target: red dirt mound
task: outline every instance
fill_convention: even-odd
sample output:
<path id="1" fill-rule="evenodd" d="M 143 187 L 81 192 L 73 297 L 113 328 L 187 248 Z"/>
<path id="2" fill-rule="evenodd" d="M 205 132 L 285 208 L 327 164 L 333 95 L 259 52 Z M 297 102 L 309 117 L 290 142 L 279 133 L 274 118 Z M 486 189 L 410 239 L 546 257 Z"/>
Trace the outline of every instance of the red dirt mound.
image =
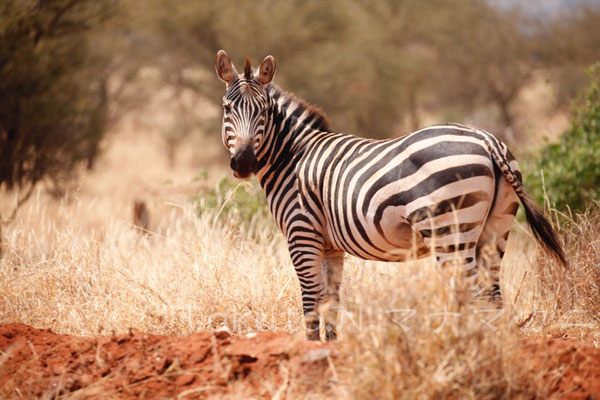
<path id="1" fill-rule="evenodd" d="M 533 374 L 536 378 L 539 391 L 544 397 L 566 399 L 600 399 L 600 348 L 586 346 L 577 340 L 560 338 L 531 338 L 524 341 L 522 349 L 520 363 L 523 367 L 538 372 Z"/>
<path id="2" fill-rule="evenodd" d="M 49 398 L 65 395 L 83 398 L 148 398 L 165 397 L 194 398 L 233 392 L 270 398 L 279 391 L 294 392 L 302 389 L 302 384 L 312 385 L 316 382 L 327 382 L 335 372 L 331 358 L 335 356 L 333 344 L 299 340 L 286 333 L 262 332 L 240 337 L 224 332 L 202 332 L 186 336 L 172 337 L 139 333 L 91 338 L 62 335 L 20 324 L 0 325 L 0 398 L 40 397 Z"/>
<path id="3" fill-rule="evenodd" d="M 333 385 L 337 378 L 334 362 L 343 363 L 340 343 L 325 343 L 305 341 L 286 333 L 262 332 L 245 336 L 237 336 L 224 332 L 202 332 L 184 336 L 164 336 L 133 332 L 129 334 L 88 338 L 57 334 L 20 324 L 0 325 L 0 398 L 165 398 L 201 398 L 228 395 L 235 398 L 301 397 L 310 389 L 323 393 L 332 393 Z M 524 385 L 531 388 L 541 397 L 568 399 L 589 399 L 600 398 L 600 349 L 587 346 L 576 340 L 557 338 L 529 338 L 522 340 L 517 358 L 510 362 L 526 371 L 521 376 Z"/>

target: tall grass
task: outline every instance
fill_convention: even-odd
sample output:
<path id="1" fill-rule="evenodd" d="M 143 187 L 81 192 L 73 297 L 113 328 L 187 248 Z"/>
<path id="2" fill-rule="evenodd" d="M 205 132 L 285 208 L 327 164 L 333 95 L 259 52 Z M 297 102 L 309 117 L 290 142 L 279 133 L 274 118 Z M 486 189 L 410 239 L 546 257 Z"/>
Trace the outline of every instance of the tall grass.
<path id="1" fill-rule="evenodd" d="M 140 236 L 128 224 L 121 221 L 109 221 L 105 230 L 83 234 L 76 221 L 69 218 L 33 226 L 23 222 L 7 232 L 5 239 L 5 255 L 0 264 L 0 322 L 17 321 L 62 332 L 87 335 L 126 331 L 130 328 L 165 334 L 180 334 L 227 325 L 231 329 L 242 332 L 267 329 L 290 330 L 284 317 L 288 315 L 296 328 L 300 322 L 300 309 L 297 303 L 299 289 L 279 243 L 273 239 L 251 241 L 207 213 L 197 219 L 192 203 L 182 206 L 182 213 L 172 215 L 159 230 L 165 233 Z"/>
<path id="2" fill-rule="evenodd" d="M 55 201 L 40 192 L 19 212 L 17 219 L 3 232 L 4 257 L 0 260 L 0 323 L 19 322 L 64 333 L 83 335 L 108 334 L 132 329 L 161 334 L 182 334 L 225 326 L 239 334 L 268 329 L 304 334 L 301 310 L 300 289 L 283 239 L 266 217 L 245 222 L 237 218 L 219 218 L 228 195 L 198 215 L 196 194 L 172 189 L 178 184 L 166 184 L 158 172 L 145 194 L 153 212 L 152 235 L 139 235 L 128 222 L 131 193 L 125 189 L 130 185 L 121 169 L 108 167 L 91 180 L 82 184 L 69 201 Z M 597 336 L 600 274 L 599 207 L 594 204 L 586 214 L 575 216 L 561 226 L 561 234 L 567 248 L 570 266 L 565 270 L 539 252 L 524 229 L 516 224 L 503 265 L 501 283 L 505 299 L 505 311 L 500 315 L 492 306 L 454 289 L 465 285 L 458 271 L 440 270 L 432 259 L 403 264 L 369 262 L 350 257 L 346 258 L 341 307 L 341 356 L 337 363 L 336 393 L 339 397 L 406 398 L 488 398 L 545 395 L 539 376 L 546 372 L 517 364 L 522 337 L 564 333 L 573 336 Z"/>
<path id="3" fill-rule="evenodd" d="M 469 298 L 466 303 L 451 287 L 451 282 L 460 282 L 462 276 L 454 271 L 441 271 L 433 262 L 417 263 L 390 268 L 379 276 L 362 272 L 365 266 L 355 261 L 354 275 L 347 280 L 344 291 L 352 322 L 345 326 L 343 347 L 349 359 L 344 376 L 346 393 L 358 398 L 518 398 L 547 397 L 551 388 L 544 376 L 563 376 L 556 366 L 534 365 L 523 353 L 523 339 L 529 337 L 565 336 L 584 339 L 591 346 L 599 339 L 600 271 L 600 207 L 593 204 L 586 213 L 567 218 L 561 217 L 560 234 L 569 255 L 569 268 L 564 268 L 542 253 L 526 237 L 526 232 L 514 232 L 510 248 L 503 265 L 501 283 L 506 305 L 501 311 L 480 299 Z M 554 220 L 559 220 L 554 210 Z"/>

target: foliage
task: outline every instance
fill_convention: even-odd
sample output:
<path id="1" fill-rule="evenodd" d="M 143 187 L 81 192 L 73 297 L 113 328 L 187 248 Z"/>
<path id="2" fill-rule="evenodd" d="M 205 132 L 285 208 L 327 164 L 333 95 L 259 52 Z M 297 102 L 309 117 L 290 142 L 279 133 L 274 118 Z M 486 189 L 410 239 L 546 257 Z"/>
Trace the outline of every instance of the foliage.
<path id="1" fill-rule="evenodd" d="M 219 132 L 219 119 L 197 105 L 198 114 L 175 97 L 193 94 L 217 106 L 224 89 L 212 71 L 216 50 L 225 48 L 239 66 L 247 54 L 256 65 L 267 53 L 275 56 L 279 65 L 276 83 L 326 110 L 335 130 L 373 137 L 393 136 L 423 126 L 426 116 L 452 115 L 451 120 L 462 122 L 475 110 L 491 108 L 496 118 L 485 118 L 481 127 L 498 132 L 497 125 L 517 130 L 519 123 L 515 102 L 531 80 L 532 71 L 543 65 L 563 104 L 580 84 L 579 67 L 600 57 L 597 30 L 600 11 L 591 4 L 575 14 L 537 21 L 516 11 L 485 0 L 462 0 L 453 2 L 408 0 L 398 1 L 333 0 L 328 3 L 316 0 L 276 2 L 261 0 L 251 2 L 194 0 L 167 2 L 160 0 L 99 0 L 8 0 L 0 2 L 0 182 L 9 188 L 49 177 L 57 183 L 67 177 L 79 162 L 85 161 L 91 166 L 100 149 L 107 121 L 117 109 L 124 114 L 130 105 L 114 107 L 116 91 L 130 103 L 151 98 L 148 81 L 138 82 L 134 90 L 122 90 L 143 69 L 158 87 L 172 89 L 174 104 L 184 104 L 168 131 L 167 146 L 171 160 L 175 159 L 174 149 L 180 137 L 199 131 Z"/>
<path id="2" fill-rule="evenodd" d="M 215 218 L 221 221 L 253 233 L 258 228 L 266 228 L 267 231 L 271 231 L 275 228 L 263 190 L 255 179 L 245 181 L 233 180 L 227 177 L 222 177 L 213 188 L 209 189 L 196 198 L 196 209 L 199 216 L 207 213 L 215 216 Z M 256 227 L 257 223 L 261 223 L 261 227 Z M 258 229 L 263 231 L 266 229 Z"/>
<path id="3" fill-rule="evenodd" d="M 334 130 L 372 137 L 388 137 L 421 127 L 427 114 L 442 115 L 451 113 L 455 122 L 462 122 L 477 108 L 490 107 L 495 118 L 485 118 L 480 127 L 502 133 L 501 128 L 506 128 L 506 139 L 518 140 L 520 124 L 515 103 L 541 64 L 552 64 L 553 77 L 562 76 L 565 69 L 579 67 L 591 57 L 600 57 L 600 48 L 591 40 L 579 42 L 578 47 L 557 37 L 569 37 L 565 32 L 588 20 L 587 27 L 600 19 L 600 12 L 549 21 L 555 29 L 548 29 L 548 19 L 538 21 L 513 9 L 498 7 L 492 1 L 480 0 L 441 1 L 387 0 L 372 2 L 362 0 L 302 1 L 273 2 L 266 0 L 243 3 L 228 0 L 217 2 L 195 0 L 172 2 L 150 0 L 144 8 L 141 41 L 156 53 L 152 63 L 170 85 L 190 89 L 218 106 L 223 93 L 223 85 L 212 73 L 216 50 L 225 49 L 239 67 L 248 55 L 255 65 L 269 53 L 277 59 L 278 69 L 275 83 L 326 110 Z M 218 118 L 210 122 L 208 132 L 218 131 Z"/>
<path id="4" fill-rule="evenodd" d="M 525 179 L 532 193 L 541 201 L 547 196 L 550 202 L 559 209 L 564 209 L 568 207 L 575 210 L 584 210 L 591 199 L 600 200 L 600 62 L 588 70 L 591 80 L 590 86 L 583 93 L 574 110 L 575 114 L 570 127 L 561 137 L 558 143 L 550 144 L 543 149 L 536 160 L 528 169 L 528 175 Z M 543 174 L 543 180 L 539 177 Z"/>
<path id="5" fill-rule="evenodd" d="M 114 0 L 85 0 L 81 1 L 59 0 L 48 1 L 20 0 L 5 0 L 0 3 L 0 184 L 4 184 L 9 189 L 29 183 L 34 184 L 48 177 L 56 186 L 72 174 L 75 166 L 83 162 L 91 164 L 97 155 L 104 132 L 108 104 L 107 83 L 102 72 L 107 62 L 106 58 L 96 58 L 90 42 L 90 34 L 109 18 L 115 7 Z"/>

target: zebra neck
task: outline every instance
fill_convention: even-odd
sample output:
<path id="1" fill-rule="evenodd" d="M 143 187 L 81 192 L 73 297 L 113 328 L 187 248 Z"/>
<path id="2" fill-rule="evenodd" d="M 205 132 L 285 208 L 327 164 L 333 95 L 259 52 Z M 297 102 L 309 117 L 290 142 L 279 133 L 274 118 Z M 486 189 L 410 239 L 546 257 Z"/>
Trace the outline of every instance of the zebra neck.
<path id="1" fill-rule="evenodd" d="M 283 170 L 287 170 L 298 158 L 302 156 L 306 147 L 319 136 L 325 132 L 329 131 L 329 123 L 325 114 L 319 109 L 272 84 L 266 88 L 270 101 L 270 106 L 267 121 L 265 139 L 262 146 L 258 151 L 259 167 L 258 177 L 263 188 L 267 189 L 266 184 L 273 174 L 280 174 Z"/>
<path id="2" fill-rule="evenodd" d="M 265 138 L 257 152 L 257 158 L 259 162 L 257 177 L 266 194 L 271 211 L 278 226 L 285 236 L 297 219 L 294 215 L 300 211 L 298 200 L 297 181 L 295 167 L 308 148 L 321 136 L 326 134 L 329 130 L 327 118 L 323 112 L 300 99 L 279 89 L 271 84 L 267 89 L 270 99 L 270 105 L 266 121 Z"/>

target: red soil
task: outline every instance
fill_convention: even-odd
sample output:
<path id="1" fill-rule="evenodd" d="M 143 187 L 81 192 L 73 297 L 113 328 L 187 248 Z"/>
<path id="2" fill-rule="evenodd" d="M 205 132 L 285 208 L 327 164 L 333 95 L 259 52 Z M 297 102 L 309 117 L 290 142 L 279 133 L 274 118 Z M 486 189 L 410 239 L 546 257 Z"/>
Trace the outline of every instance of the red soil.
<path id="1" fill-rule="evenodd" d="M 332 371 L 333 345 L 299 340 L 286 333 L 261 332 L 252 337 L 234 336 L 226 332 L 202 332 L 184 336 L 164 336 L 139 333 L 91 338 L 62 335 L 20 324 L 0 325 L 0 398 L 40 397 L 49 398 L 67 394 L 89 398 L 146 398 L 169 397 L 194 398 L 233 392 L 271 398 L 278 390 L 293 391 L 301 390 L 302 382 L 328 381 Z"/>
<path id="2" fill-rule="evenodd" d="M 521 365 L 537 374 L 536 379 L 539 392 L 544 394 L 544 397 L 566 399 L 600 399 L 600 348 L 582 345 L 582 343 L 572 339 L 552 338 L 532 338 L 525 341 L 521 355 Z"/>
<path id="3" fill-rule="evenodd" d="M 278 395 L 301 397 L 302 393 L 318 384 L 322 393 L 331 389 L 331 383 L 337 378 L 334 363 L 339 363 L 340 344 L 303 341 L 287 333 L 263 332 L 248 336 L 235 336 L 225 332 L 202 332 L 184 336 L 164 336 L 139 333 L 88 338 L 57 334 L 20 324 L 0 325 L 0 398 L 27 398 L 36 397 L 53 398 L 64 396 L 79 398 L 150 398 L 164 397 L 193 398 L 236 394 L 235 397 L 258 397 L 271 398 Z M 587 399 L 600 398 L 600 349 L 584 345 L 575 340 L 552 338 L 524 339 L 522 350 L 516 362 L 531 373 L 532 383 L 542 396 L 565 399 Z"/>

